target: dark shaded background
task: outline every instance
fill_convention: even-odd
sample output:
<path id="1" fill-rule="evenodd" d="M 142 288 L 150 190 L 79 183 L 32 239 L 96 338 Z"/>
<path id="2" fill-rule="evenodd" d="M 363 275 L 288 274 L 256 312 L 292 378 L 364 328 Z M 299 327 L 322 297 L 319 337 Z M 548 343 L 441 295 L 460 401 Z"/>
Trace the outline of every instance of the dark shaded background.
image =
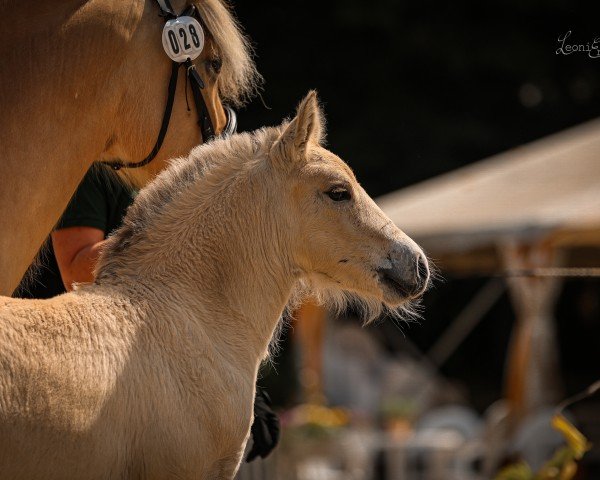
<path id="1" fill-rule="evenodd" d="M 329 145 L 353 167 L 368 192 L 374 197 L 598 116 L 600 112 L 600 58 L 594 60 L 582 54 L 556 55 L 557 38 L 571 29 L 573 42 L 586 43 L 600 36 L 600 9 L 590 9 L 595 4 L 572 1 L 533 2 L 511 1 L 483 10 L 478 2 L 420 2 L 335 0 L 294 2 L 267 1 L 233 3 L 236 13 L 256 47 L 258 68 L 266 79 L 263 95 L 268 111 L 256 100 L 240 115 L 241 129 L 253 129 L 261 125 L 279 123 L 283 114 L 288 116 L 309 88 L 318 89 L 329 121 Z"/>
<path id="2" fill-rule="evenodd" d="M 570 43 L 588 43 L 600 36 L 600 11 L 593 2 L 559 1 L 514 1 L 495 3 L 456 1 L 448 3 L 350 0 L 287 2 L 269 0 L 260 2 L 234 2 L 233 6 L 244 28 L 255 44 L 259 69 L 265 78 L 263 97 L 267 110 L 258 98 L 239 114 L 240 130 L 250 130 L 266 124 L 278 124 L 284 116 L 291 115 L 296 104 L 310 88 L 318 89 L 328 119 L 328 145 L 351 165 L 363 185 L 372 196 L 383 194 L 577 124 L 600 115 L 600 58 L 593 59 L 584 54 L 557 55 L 558 37 L 571 30 Z M 575 391 L 600 376 L 600 310 L 598 306 L 600 283 L 591 281 L 567 282 L 557 310 L 563 370 L 569 392 Z M 504 297 L 443 368 L 442 373 L 465 382 L 474 404 L 481 410 L 500 396 L 505 352 L 512 324 L 512 310 Z M 449 278 L 426 297 L 424 322 L 407 330 L 407 336 L 425 351 L 481 285 L 482 279 L 456 280 Z"/>

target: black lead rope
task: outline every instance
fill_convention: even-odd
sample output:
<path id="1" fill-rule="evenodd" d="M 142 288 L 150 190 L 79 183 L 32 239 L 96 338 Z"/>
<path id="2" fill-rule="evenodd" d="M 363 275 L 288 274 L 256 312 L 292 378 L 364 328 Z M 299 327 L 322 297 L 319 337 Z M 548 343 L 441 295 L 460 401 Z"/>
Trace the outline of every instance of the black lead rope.
<path id="1" fill-rule="evenodd" d="M 139 168 L 149 164 L 157 155 L 161 147 L 167 132 L 173 107 L 177 84 L 179 68 L 185 64 L 187 78 L 189 81 L 198 117 L 198 122 L 202 135 L 202 141 L 207 142 L 215 137 L 214 127 L 211 120 L 201 91 L 205 86 L 192 61 L 188 58 L 184 63 L 172 62 L 171 74 L 168 87 L 167 101 L 163 115 L 161 126 L 155 145 L 147 157 L 138 162 L 126 162 L 118 161 L 106 163 L 114 170 L 119 170 L 123 168 Z M 169 0 L 165 0 L 166 11 L 157 0 L 161 12 L 161 16 L 167 20 L 177 18 L 170 4 Z M 199 17 L 199 15 L 194 5 L 184 11 L 184 15 Z M 228 111 L 230 117 L 232 112 Z M 228 118 L 228 122 L 232 119 Z"/>

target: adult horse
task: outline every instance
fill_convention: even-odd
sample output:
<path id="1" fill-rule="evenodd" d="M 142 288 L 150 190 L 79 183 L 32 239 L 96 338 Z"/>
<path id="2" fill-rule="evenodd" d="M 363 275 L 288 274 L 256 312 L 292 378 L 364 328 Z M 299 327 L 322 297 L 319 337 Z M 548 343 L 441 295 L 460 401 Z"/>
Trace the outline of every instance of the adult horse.
<path id="1" fill-rule="evenodd" d="M 46 0 L 11 0 L 3 2 L 0 30 L 0 144 L 2 152 L 0 162 L 0 294 L 10 295 L 65 207 L 91 163 L 96 160 L 134 162 L 146 157 L 155 144 L 161 125 L 172 65 L 160 42 L 164 21 L 155 0 L 63 0 L 59 2 Z M 221 99 L 239 105 L 259 78 L 249 54 L 249 46 L 226 5 L 218 0 L 203 0 L 195 3 L 203 23 L 206 42 L 201 54 L 194 62 L 204 82 L 203 98 L 216 132 L 220 132 L 227 122 Z M 184 76 L 180 74 L 168 132 L 156 159 L 146 167 L 126 173 L 135 184 L 141 185 L 163 168 L 166 159 L 186 153 L 201 141 L 195 112 L 187 110 Z M 179 13 L 187 4 L 182 0 L 175 0 L 172 7 Z"/>
<path id="2" fill-rule="evenodd" d="M 429 277 L 427 262 L 420 248 L 392 223 L 361 188 L 347 164 L 320 145 L 324 125 L 313 92 L 301 104 L 291 123 L 215 141 L 193 150 L 187 159 L 180 159 L 139 194 L 119 230 L 110 237 L 98 263 L 95 283 L 49 300 L 0 299 L 0 470 L 5 478 L 34 480 L 130 478 L 231 479 L 239 464 L 251 426 L 256 374 L 284 309 L 298 291 L 315 291 L 341 305 L 349 298 L 360 299 L 372 315 L 384 308 L 400 309 L 423 292 Z"/>

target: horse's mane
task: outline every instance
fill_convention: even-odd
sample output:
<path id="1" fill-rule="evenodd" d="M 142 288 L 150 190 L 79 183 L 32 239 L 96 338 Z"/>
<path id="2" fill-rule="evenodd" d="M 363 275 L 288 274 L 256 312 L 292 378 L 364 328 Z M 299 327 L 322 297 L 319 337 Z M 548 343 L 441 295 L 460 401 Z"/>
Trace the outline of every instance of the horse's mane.
<path id="1" fill-rule="evenodd" d="M 248 38 L 243 33 L 228 4 L 223 0 L 203 0 L 194 2 L 198 9 L 207 28 L 217 47 L 222 63 L 222 68 L 219 77 L 218 85 L 221 98 L 236 106 L 240 106 L 255 92 L 262 82 L 262 78 L 258 72 L 252 58 L 253 50 Z"/>

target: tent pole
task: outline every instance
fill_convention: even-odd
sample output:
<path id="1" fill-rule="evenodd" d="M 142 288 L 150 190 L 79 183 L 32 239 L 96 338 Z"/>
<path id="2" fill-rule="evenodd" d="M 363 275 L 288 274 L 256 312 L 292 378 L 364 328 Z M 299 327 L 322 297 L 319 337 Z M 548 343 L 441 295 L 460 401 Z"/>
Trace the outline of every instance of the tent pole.
<path id="1" fill-rule="evenodd" d="M 508 277 L 506 281 L 516 316 L 516 320 L 509 346 L 505 378 L 505 393 L 509 406 L 512 426 L 516 426 L 523 417 L 537 407 L 551 404 L 560 398 L 559 364 L 555 322 L 553 316 L 553 310 L 563 281 L 556 277 Z M 500 250 L 506 270 L 521 270 L 537 268 L 555 267 L 561 264 L 560 252 L 551 246 L 540 243 L 526 245 L 511 241 L 503 244 Z"/>
<path id="2" fill-rule="evenodd" d="M 322 359 L 325 327 L 328 311 L 314 300 L 307 300 L 294 314 L 297 336 L 301 354 L 300 380 L 303 392 L 303 400 L 308 403 L 321 404 L 325 402 L 323 387 L 323 364 Z"/>

